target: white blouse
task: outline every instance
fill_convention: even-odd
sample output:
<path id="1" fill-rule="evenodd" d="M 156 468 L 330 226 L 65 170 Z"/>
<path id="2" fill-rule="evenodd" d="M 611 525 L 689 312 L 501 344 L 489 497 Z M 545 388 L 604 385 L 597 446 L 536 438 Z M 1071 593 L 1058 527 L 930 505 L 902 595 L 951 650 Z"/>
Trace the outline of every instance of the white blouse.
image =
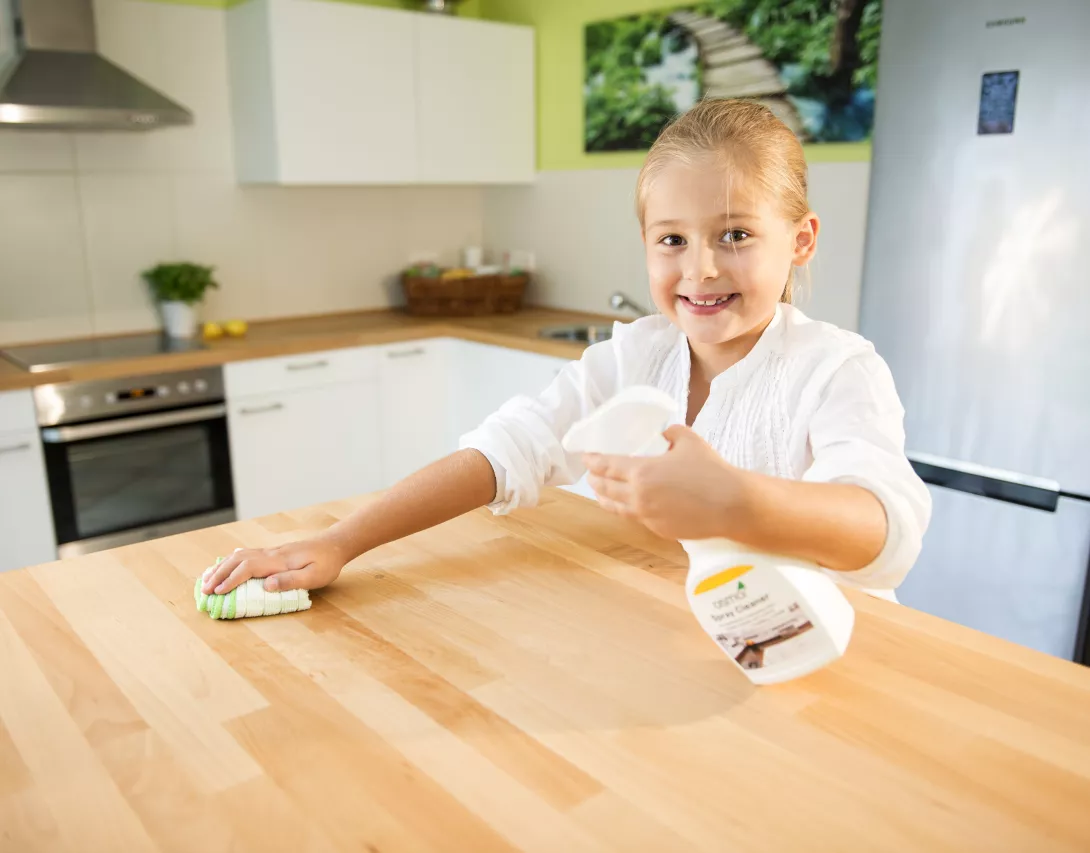
<path id="1" fill-rule="evenodd" d="M 931 511 L 930 495 L 904 455 L 903 410 L 887 366 L 868 341 L 858 335 L 808 318 L 792 305 L 780 305 L 773 320 L 748 356 L 712 380 L 710 394 L 691 427 L 734 466 L 775 476 L 808 481 L 856 483 L 874 493 L 885 509 L 889 529 L 883 550 L 873 563 L 855 572 L 828 572 L 839 583 L 873 591 L 897 588 L 917 558 Z M 587 348 L 580 361 L 569 364 L 538 398 L 516 397 L 461 440 L 461 447 L 478 449 L 495 468 L 498 488 L 492 511 L 500 513 L 535 504 L 542 487 L 574 484 L 586 472 L 579 455 L 568 455 L 560 444 L 569 427 L 623 388 L 638 384 L 654 385 L 677 400 L 680 424 L 688 407 L 690 352 L 686 336 L 663 316 L 650 316 L 628 324 L 616 323 L 612 339 Z"/>

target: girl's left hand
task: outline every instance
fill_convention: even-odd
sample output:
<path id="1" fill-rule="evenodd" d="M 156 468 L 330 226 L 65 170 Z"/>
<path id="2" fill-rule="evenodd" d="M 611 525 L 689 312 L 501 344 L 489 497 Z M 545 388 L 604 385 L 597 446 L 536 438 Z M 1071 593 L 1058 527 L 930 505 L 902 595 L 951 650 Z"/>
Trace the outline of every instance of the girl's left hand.
<path id="1" fill-rule="evenodd" d="M 677 540 L 710 538 L 724 535 L 729 514 L 739 506 L 746 473 L 730 465 L 708 444 L 689 428 L 674 425 L 663 434 L 672 446 L 665 454 L 653 457 L 637 457 L 588 454 L 583 458 L 588 470 L 588 482 L 598 496 L 602 507 L 617 514 L 639 520 L 653 532 L 663 537 Z"/>

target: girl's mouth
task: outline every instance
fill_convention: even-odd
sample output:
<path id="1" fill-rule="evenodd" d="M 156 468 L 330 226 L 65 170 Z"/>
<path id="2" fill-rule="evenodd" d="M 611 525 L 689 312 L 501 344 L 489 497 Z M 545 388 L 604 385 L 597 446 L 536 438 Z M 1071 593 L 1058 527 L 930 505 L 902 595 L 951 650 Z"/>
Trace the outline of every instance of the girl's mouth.
<path id="1" fill-rule="evenodd" d="M 701 315 L 710 315 L 720 312 L 736 301 L 739 297 L 739 293 L 723 294 L 709 294 L 697 296 L 678 295 L 678 300 L 685 309 L 694 314 Z"/>

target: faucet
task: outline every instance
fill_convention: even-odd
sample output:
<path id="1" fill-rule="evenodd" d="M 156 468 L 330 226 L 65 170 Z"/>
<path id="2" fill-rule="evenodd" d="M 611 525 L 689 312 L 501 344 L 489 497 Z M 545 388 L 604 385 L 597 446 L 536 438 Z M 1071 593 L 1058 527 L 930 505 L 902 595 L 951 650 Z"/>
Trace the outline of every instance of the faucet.
<path id="1" fill-rule="evenodd" d="M 615 310 L 619 311 L 627 308 L 640 316 L 647 316 L 649 313 L 623 293 L 618 291 L 612 294 L 609 301 L 611 307 Z"/>

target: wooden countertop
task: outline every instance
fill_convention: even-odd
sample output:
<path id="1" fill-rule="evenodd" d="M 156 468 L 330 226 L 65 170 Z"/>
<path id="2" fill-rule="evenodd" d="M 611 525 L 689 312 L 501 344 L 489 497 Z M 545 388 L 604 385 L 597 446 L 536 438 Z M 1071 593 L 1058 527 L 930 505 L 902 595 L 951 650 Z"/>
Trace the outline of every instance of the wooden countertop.
<path id="1" fill-rule="evenodd" d="M 1090 841 L 1090 671 L 893 604 L 852 593 L 858 624 L 846 657 L 818 673 L 788 684 L 755 689 L 701 632 L 683 600 L 684 555 L 678 548 L 573 496 L 550 491 L 539 509 L 497 519 L 481 511 L 365 556 L 301 614 L 223 623 L 194 610 L 192 581 L 213 558 L 241 544 L 272 546 L 323 528 L 369 498 L 275 515 L 0 575 L 0 849 L 7 851 L 432 851 L 871 851 L 1087 851 Z"/>
<path id="2" fill-rule="evenodd" d="M 252 323 L 245 337 L 206 341 L 207 349 L 158 355 L 150 357 L 85 363 L 71 368 L 31 374 L 0 357 L 0 391 L 19 389 L 60 382 L 132 376 L 219 365 L 238 360 L 287 355 L 356 346 L 385 344 L 424 338 L 452 337 L 563 357 L 579 358 L 585 345 L 542 339 L 538 334 L 542 328 L 571 324 L 610 323 L 617 318 L 577 312 L 538 308 L 530 308 L 514 314 L 469 318 L 416 318 L 396 310 L 386 310 L 305 317 Z"/>

